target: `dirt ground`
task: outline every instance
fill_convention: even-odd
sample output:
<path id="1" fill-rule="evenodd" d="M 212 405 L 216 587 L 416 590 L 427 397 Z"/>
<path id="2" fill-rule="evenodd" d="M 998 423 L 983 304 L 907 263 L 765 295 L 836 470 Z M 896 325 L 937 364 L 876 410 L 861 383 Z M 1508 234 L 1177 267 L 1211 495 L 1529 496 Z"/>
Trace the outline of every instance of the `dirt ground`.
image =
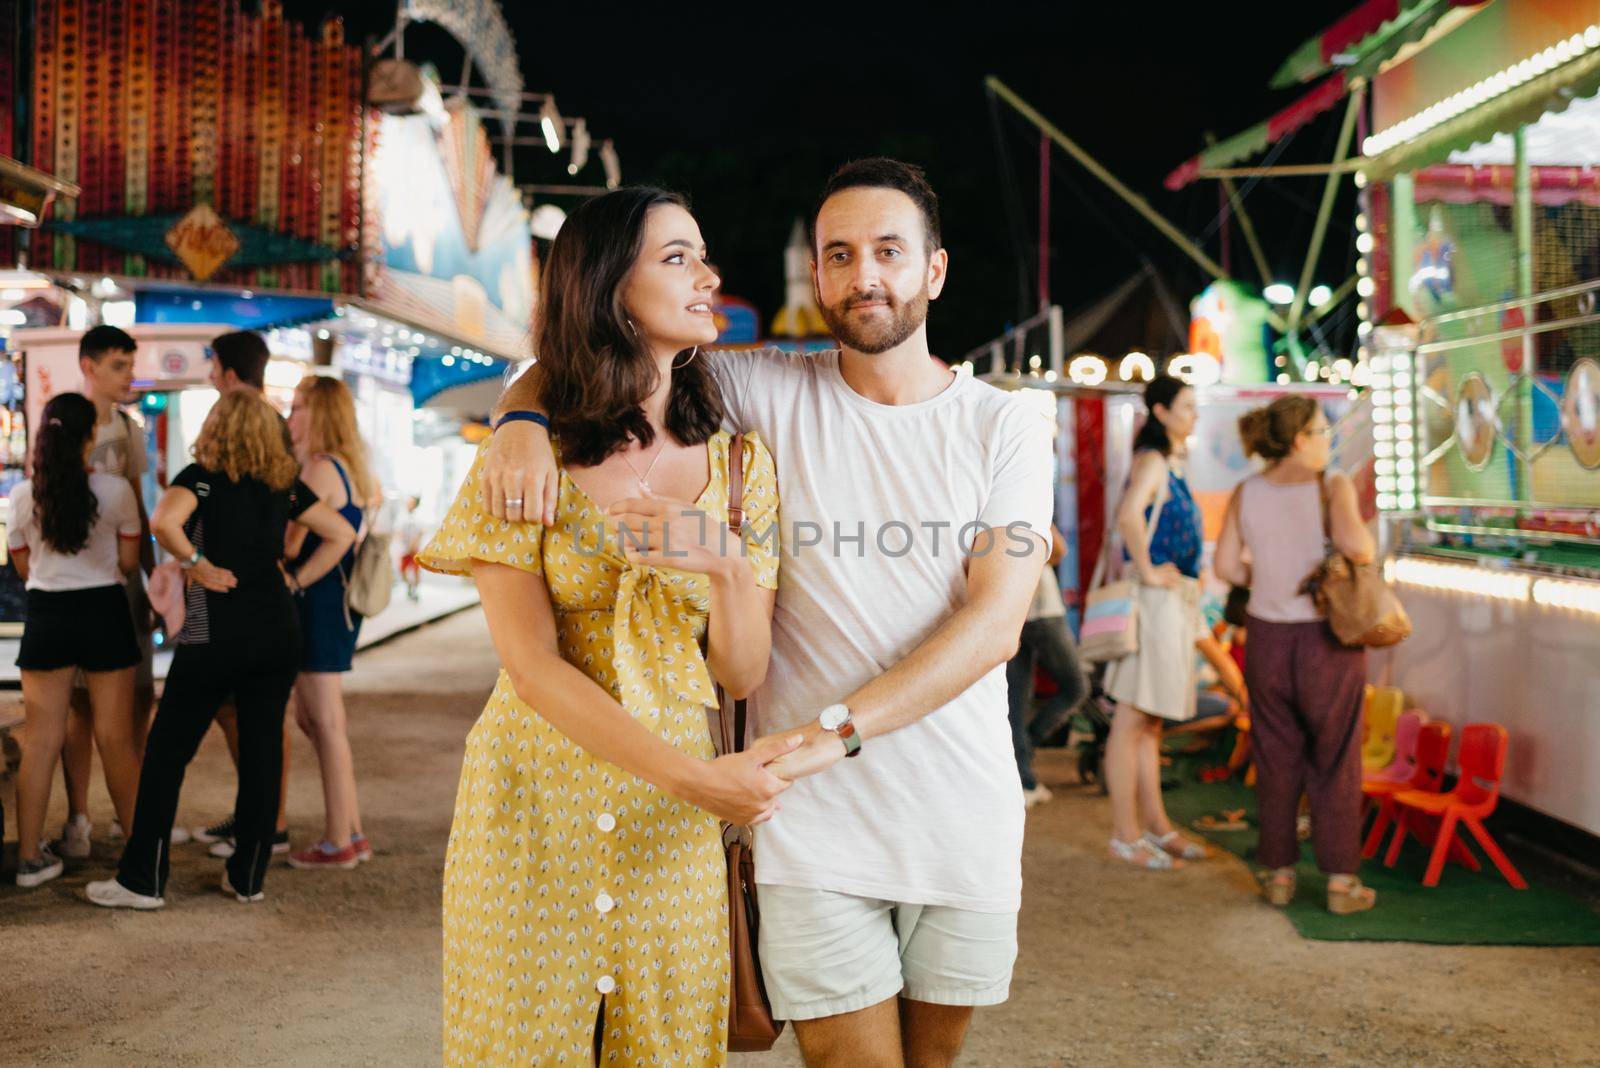
<path id="1" fill-rule="evenodd" d="M 426 1065 L 438 1063 L 439 880 L 462 744 L 496 670 L 480 615 L 473 610 L 359 655 L 350 683 L 353 740 L 367 829 L 379 855 L 354 873 L 272 870 L 262 905 L 243 906 L 217 892 L 220 865 L 196 845 L 176 847 L 167 908 L 152 915 L 101 911 L 83 901 L 83 884 L 108 872 L 118 845 L 97 833 L 95 856 L 40 890 L 18 891 L 10 882 L 15 846 L 8 845 L 0 896 L 0 1063 L 8 1065 Z M 1010 1002 L 978 1013 L 961 1064 L 978 1068 L 1175 1064 L 1264 1065 L 1600 1065 L 1592 1035 L 1600 950 L 1321 943 L 1300 940 L 1286 920 L 1258 901 L 1243 863 L 1225 856 L 1168 876 L 1118 866 L 1104 855 L 1109 819 L 1102 799 L 1078 786 L 1060 754 L 1045 753 L 1039 770 L 1059 796 L 1029 816 L 1019 963 Z M 213 733 L 191 769 L 179 814 L 185 825 L 207 823 L 227 812 L 235 782 L 225 749 Z M 288 810 L 297 845 L 320 828 L 321 794 L 308 744 L 295 748 Z M 739 1068 L 791 1068 L 801 1063 L 788 1036 L 775 1053 L 734 1057 Z M 97 785 L 93 815 L 103 829 L 110 821 L 109 802 Z M 59 788 L 50 823 L 61 820 Z"/>

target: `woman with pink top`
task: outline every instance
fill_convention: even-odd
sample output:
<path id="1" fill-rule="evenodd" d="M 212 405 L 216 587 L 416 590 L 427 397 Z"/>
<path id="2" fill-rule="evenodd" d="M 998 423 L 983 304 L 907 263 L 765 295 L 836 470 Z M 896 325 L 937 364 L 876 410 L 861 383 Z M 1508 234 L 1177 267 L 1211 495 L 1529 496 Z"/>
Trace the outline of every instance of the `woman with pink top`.
<path id="1" fill-rule="evenodd" d="M 1360 717 L 1365 675 L 1365 651 L 1340 645 L 1311 599 L 1301 592 L 1302 583 L 1326 555 L 1324 530 L 1336 549 L 1357 564 L 1372 560 L 1376 546 L 1360 515 L 1353 483 L 1339 471 L 1328 472 L 1331 428 L 1315 399 L 1291 394 L 1245 414 L 1238 423 L 1244 451 L 1267 462 L 1265 470 L 1246 479 L 1232 494 L 1215 554 L 1214 571 L 1224 581 L 1251 588 L 1248 610 L 1250 649 L 1245 671 L 1250 701 L 1260 823 L 1259 860 L 1266 867 L 1265 892 L 1272 904 L 1285 907 L 1293 899 L 1299 848 L 1295 821 L 1302 792 L 1309 794 L 1315 852 L 1319 868 L 1328 875 L 1327 908 L 1337 914 L 1365 911 L 1375 904 L 1375 893 L 1359 881 L 1361 784 Z"/>

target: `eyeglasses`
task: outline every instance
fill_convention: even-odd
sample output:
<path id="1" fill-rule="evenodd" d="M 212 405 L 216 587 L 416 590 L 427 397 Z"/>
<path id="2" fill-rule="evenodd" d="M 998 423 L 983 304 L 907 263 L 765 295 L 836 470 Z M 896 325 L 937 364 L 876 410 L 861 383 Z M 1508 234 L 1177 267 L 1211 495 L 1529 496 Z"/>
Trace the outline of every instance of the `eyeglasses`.
<path id="1" fill-rule="evenodd" d="M 1315 427 L 1307 428 L 1304 432 L 1309 434 L 1313 434 L 1323 436 L 1331 436 L 1333 429 L 1331 424 L 1326 424 L 1320 427 Z"/>

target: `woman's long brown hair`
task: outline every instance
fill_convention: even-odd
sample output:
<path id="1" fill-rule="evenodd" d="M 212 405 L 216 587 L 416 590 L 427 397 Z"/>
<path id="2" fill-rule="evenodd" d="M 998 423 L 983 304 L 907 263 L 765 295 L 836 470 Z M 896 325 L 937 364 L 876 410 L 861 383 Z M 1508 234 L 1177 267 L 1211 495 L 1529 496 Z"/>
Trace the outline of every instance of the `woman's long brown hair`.
<path id="1" fill-rule="evenodd" d="M 629 187 L 586 201 L 567 218 L 555 240 L 545 269 L 541 305 L 535 336 L 536 362 L 529 371 L 561 447 L 563 462 L 592 467 L 636 438 L 646 448 L 655 437 L 642 405 L 658 385 L 659 368 L 630 322 L 622 298 L 622 285 L 642 252 L 648 213 L 658 206 L 688 207 L 682 196 L 650 187 Z M 694 360 L 674 371 L 664 422 L 670 437 L 685 445 L 701 444 L 719 430 L 723 415 L 722 398 L 704 360 Z"/>

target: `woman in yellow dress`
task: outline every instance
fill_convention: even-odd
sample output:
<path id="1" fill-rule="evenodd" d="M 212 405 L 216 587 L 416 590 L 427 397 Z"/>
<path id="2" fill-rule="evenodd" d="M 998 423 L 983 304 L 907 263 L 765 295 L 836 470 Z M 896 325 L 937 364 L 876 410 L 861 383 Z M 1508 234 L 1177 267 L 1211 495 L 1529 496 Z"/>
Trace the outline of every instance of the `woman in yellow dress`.
<path id="1" fill-rule="evenodd" d="M 765 739 L 740 755 L 716 757 L 708 723 L 714 675 L 731 699 L 747 695 L 765 678 L 777 576 L 777 486 L 772 457 L 753 433 L 736 442 L 719 429 L 723 410 L 714 380 L 693 357 L 718 334 L 709 309 L 717 286 L 697 225 L 681 199 L 657 190 L 624 189 L 590 201 L 571 213 L 554 244 L 546 271 L 534 369 L 564 469 L 554 523 L 496 521 L 482 506 L 476 463 L 420 562 L 430 569 L 474 577 L 503 670 L 468 740 L 444 871 L 444 1060 L 450 1064 L 716 1067 L 725 1064 L 729 966 L 725 861 L 718 820 L 755 824 L 769 818 L 786 783 L 764 767 L 801 739 Z M 727 534 L 728 450 L 742 448 L 747 545 Z"/>

